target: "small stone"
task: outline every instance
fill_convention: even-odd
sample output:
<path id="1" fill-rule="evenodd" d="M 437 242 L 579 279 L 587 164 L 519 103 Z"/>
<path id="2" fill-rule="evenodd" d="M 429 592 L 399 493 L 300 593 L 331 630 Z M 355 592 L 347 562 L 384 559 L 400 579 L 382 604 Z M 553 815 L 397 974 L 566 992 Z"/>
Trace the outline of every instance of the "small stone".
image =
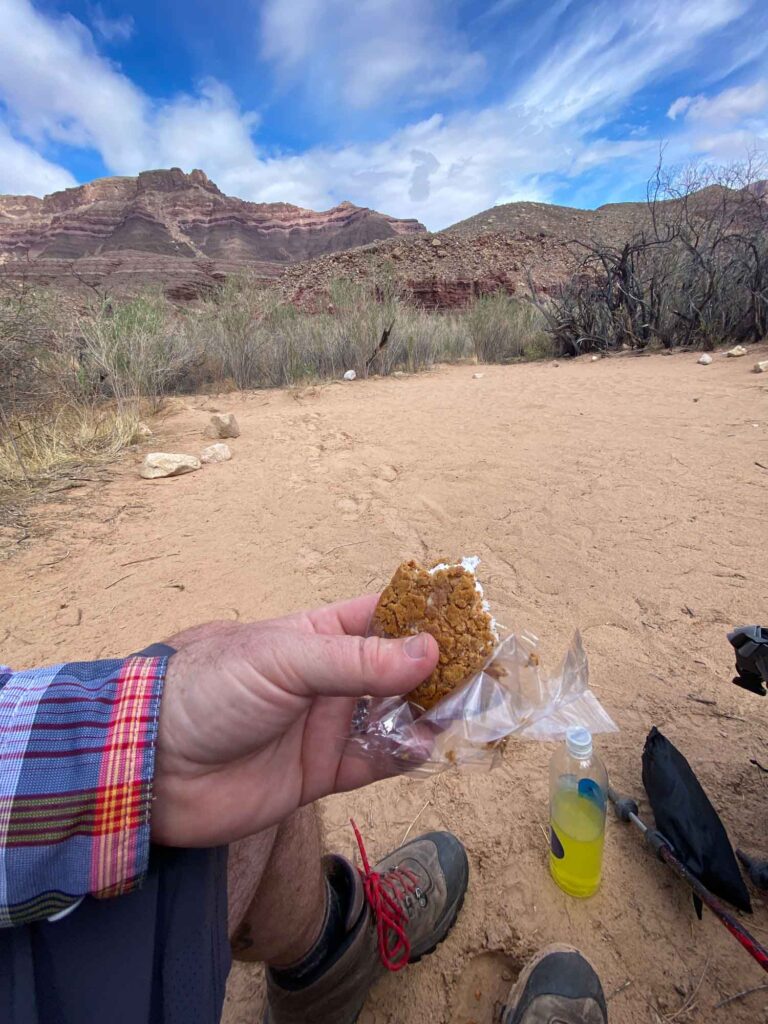
<path id="1" fill-rule="evenodd" d="M 147 424 L 143 422 L 139 422 L 134 432 L 133 437 L 134 440 L 145 439 L 153 436 L 153 432 Z"/>
<path id="2" fill-rule="evenodd" d="M 713 357 L 707 353 L 703 353 L 697 360 L 698 364 L 703 365 L 710 365 L 713 361 Z"/>
<path id="3" fill-rule="evenodd" d="M 234 414 L 230 413 L 220 413 L 211 416 L 208 427 L 206 431 L 207 436 L 220 439 L 229 438 L 237 438 L 240 434 L 240 429 Z"/>
<path id="4" fill-rule="evenodd" d="M 219 463 L 227 461 L 232 458 L 232 452 L 228 445 L 221 442 L 212 445 L 204 449 L 201 454 L 200 459 L 201 463 L 206 464 Z"/>
<path id="5" fill-rule="evenodd" d="M 599 357 L 600 358 L 597 354 L 593 354 L 590 361 L 595 362 L 599 361 Z"/>
<path id="6" fill-rule="evenodd" d="M 200 469 L 202 464 L 197 457 L 191 455 L 157 452 L 147 454 L 139 471 L 141 478 L 150 479 L 182 475 Z"/>
<path id="7" fill-rule="evenodd" d="M 768 360 L 763 360 L 755 363 L 753 368 L 753 372 L 757 373 L 761 373 L 768 372 Z"/>
<path id="8" fill-rule="evenodd" d="M 476 372 L 474 373 L 473 374 L 473 379 L 482 379 L 484 376 L 484 374 L 480 372 Z"/>
<path id="9" fill-rule="evenodd" d="M 747 349 L 741 345 L 737 345 L 727 352 L 727 357 L 741 357 L 747 355 Z"/>
<path id="10" fill-rule="evenodd" d="M 357 376 L 356 371 L 351 369 L 347 371 L 343 374 L 343 380 L 348 381 L 354 381 Z"/>

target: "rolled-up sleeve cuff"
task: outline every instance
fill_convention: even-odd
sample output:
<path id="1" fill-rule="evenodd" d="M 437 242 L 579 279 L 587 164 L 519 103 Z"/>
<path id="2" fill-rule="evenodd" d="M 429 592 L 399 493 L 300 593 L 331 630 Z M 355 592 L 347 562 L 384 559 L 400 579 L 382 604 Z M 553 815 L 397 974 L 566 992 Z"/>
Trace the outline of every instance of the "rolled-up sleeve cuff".
<path id="1" fill-rule="evenodd" d="M 166 652 L 153 656 L 135 655 L 125 659 L 61 665 L 9 674 L 0 688 L 0 879 L 0 927 L 58 916 L 88 894 L 101 898 L 121 895 L 140 885 L 147 870 L 155 754 L 160 704 L 168 659 Z"/>

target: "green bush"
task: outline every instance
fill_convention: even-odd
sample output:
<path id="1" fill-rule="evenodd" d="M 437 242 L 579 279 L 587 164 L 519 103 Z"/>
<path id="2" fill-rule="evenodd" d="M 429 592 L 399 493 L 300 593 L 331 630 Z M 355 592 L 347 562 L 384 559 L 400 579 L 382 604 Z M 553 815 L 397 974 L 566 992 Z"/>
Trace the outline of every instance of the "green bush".
<path id="1" fill-rule="evenodd" d="M 514 298 L 501 292 L 477 299 L 467 311 L 467 329 L 478 361 L 490 363 L 504 363 L 522 359 L 542 359 L 552 355 L 552 346 L 546 331 L 546 320 L 538 308 L 528 301 Z"/>

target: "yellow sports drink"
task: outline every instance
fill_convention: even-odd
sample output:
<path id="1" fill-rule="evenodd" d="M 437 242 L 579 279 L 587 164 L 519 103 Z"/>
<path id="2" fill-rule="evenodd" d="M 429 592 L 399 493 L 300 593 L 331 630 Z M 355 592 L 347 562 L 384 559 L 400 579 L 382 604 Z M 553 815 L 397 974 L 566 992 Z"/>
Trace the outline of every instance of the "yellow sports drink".
<path id="1" fill-rule="evenodd" d="M 550 868 L 553 878 L 563 891 L 575 897 L 586 898 L 594 894 L 601 881 L 608 782 L 606 770 L 593 749 L 591 733 L 583 727 L 573 727 L 567 730 L 565 745 L 554 754 L 550 766 Z"/>

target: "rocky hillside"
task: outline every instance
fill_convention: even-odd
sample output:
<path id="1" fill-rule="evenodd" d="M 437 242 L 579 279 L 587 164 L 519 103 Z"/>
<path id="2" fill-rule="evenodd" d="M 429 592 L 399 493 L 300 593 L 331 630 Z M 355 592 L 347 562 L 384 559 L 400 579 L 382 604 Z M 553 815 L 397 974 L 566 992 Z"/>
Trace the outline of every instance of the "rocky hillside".
<path id="1" fill-rule="evenodd" d="M 385 240 L 340 253 L 331 254 L 287 268 L 280 282 L 290 300 L 303 305 L 319 307 L 326 300 L 330 282 L 337 278 L 364 280 L 394 279 L 420 305 L 430 308 L 449 308 L 464 305 L 473 298 L 502 289 L 511 294 L 529 293 L 532 283 L 540 294 L 554 291 L 577 270 L 585 251 L 582 243 L 602 243 L 620 247 L 638 230 L 651 228 L 651 214 L 647 203 L 606 204 L 592 211 L 534 202 L 518 202 L 496 206 L 432 235 L 422 234 Z M 735 226 L 740 215 L 751 217 L 768 194 L 768 183 L 760 182 L 739 191 L 714 185 L 691 194 L 688 207 L 693 213 L 724 217 L 724 201 Z M 674 222 L 681 212 L 678 199 L 659 202 L 654 210 L 658 225 Z"/>
<path id="2" fill-rule="evenodd" d="M 148 281 L 162 282 L 174 297 L 189 297 L 234 267 L 247 264 L 268 278 L 290 263 L 380 240 L 425 231 L 416 220 L 401 220 L 345 202 L 321 214 L 285 203 L 258 204 L 226 196 L 200 169 L 187 174 L 176 168 L 143 172 L 136 177 L 107 178 L 40 198 L 29 196 L 0 196 L 0 265 L 7 276 L 25 275 L 43 283 L 107 283 L 112 287 Z"/>
<path id="3" fill-rule="evenodd" d="M 515 235 L 534 235 L 541 234 L 562 240 L 597 238 L 613 242 L 627 238 L 632 232 L 650 221 L 647 203 L 606 204 L 594 210 L 588 210 L 535 202 L 515 202 L 497 206 L 459 222 L 445 230 L 443 234 L 456 237 L 471 238 L 490 232 L 502 232 Z"/>
<path id="4" fill-rule="evenodd" d="M 573 253 L 564 241 L 541 233 L 533 235 L 514 235 L 493 231 L 471 238 L 446 233 L 393 239 L 322 257 L 287 268 L 278 283 L 289 300 L 307 308 L 319 308 L 327 301 L 331 282 L 340 279 L 375 282 L 393 281 L 411 297 L 415 304 L 431 309 L 461 307 L 478 296 L 504 290 L 511 294 L 529 292 L 531 280 L 538 290 L 546 293 L 560 285 L 574 265 Z"/>
<path id="5" fill-rule="evenodd" d="M 321 214 L 284 203 L 259 204 L 225 196 L 199 169 L 187 174 L 175 169 L 144 172 L 137 177 L 106 178 L 41 198 L 0 196 L 0 277 L 71 287 L 95 286 L 109 292 L 126 292 L 160 284 L 172 300 L 191 300 L 205 295 L 218 281 L 244 268 L 281 289 L 288 300 L 310 309 L 327 306 L 334 279 L 378 281 L 391 278 L 425 308 L 447 308 L 464 305 L 474 297 L 502 289 L 512 294 L 528 292 L 531 281 L 541 292 L 553 291 L 573 273 L 584 250 L 576 243 L 597 240 L 618 246 L 651 219 L 646 203 L 607 204 L 591 211 L 527 201 L 495 206 L 432 236 L 418 221 L 396 219 L 346 202 Z M 724 195 L 749 197 L 751 205 L 768 195 L 765 181 L 736 193 L 715 185 L 694 194 L 690 200 L 696 210 L 721 203 Z M 675 213 L 675 200 L 659 205 L 658 216 Z"/>

